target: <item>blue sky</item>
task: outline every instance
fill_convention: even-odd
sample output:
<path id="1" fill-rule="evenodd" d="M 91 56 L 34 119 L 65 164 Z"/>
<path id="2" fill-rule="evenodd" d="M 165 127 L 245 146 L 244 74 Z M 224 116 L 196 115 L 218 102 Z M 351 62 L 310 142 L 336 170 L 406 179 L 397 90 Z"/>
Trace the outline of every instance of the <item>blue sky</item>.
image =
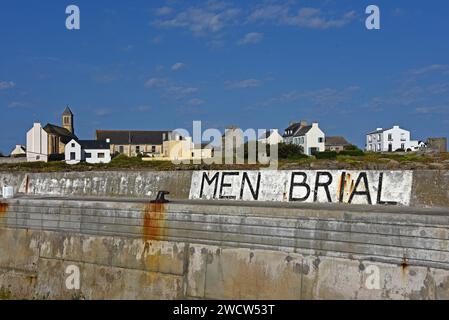
<path id="1" fill-rule="evenodd" d="M 449 114 L 449 2 L 436 0 L 431 2 L 410 0 L 392 1 L 334 0 L 296 1 L 112 1 L 100 0 L 46 1 L 2 0 L 0 14 L 0 109 L 1 115 L 0 150 L 8 154 L 15 144 L 24 144 L 26 131 L 36 122 L 60 124 L 60 112 L 69 104 L 75 114 L 76 134 L 83 139 L 94 138 L 95 129 L 136 129 L 149 130 L 183 128 L 190 129 L 193 120 L 202 120 L 205 128 L 223 128 L 228 125 L 237 125 L 243 128 L 285 128 L 291 120 L 318 121 L 327 135 L 345 135 L 351 142 L 363 146 L 365 133 L 373 129 L 398 124 L 412 131 L 413 138 L 424 139 L 430 136 L 448 136 Z M 370 4 L 379 5 L 381 12 L 381 30 L 369 31 L 365 28 L 365 7 Z M 70 31 L 65 28 L 65 7 L 71 4 L 79 5 L 81 13 L 81 30 Z"/>

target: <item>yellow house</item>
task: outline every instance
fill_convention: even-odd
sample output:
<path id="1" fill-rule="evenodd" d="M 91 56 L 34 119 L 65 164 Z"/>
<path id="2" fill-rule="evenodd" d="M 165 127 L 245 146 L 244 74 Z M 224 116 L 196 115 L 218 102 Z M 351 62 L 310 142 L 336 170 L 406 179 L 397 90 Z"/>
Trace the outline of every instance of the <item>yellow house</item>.
<path id="1" fill-rule="evenodd" d="M 161 156 L 158 156 L 150 158 L 142 158 L 147 161 L 151 160 L 179 161 L 198 160 L 212 158 L 212 148 L 206 144 L 202 145 L 195 145 L 192 141 L 192 137 L 182 137 L 177 134 L 174 138 L 163 142 L 162 148 L 163 152 Z"/>

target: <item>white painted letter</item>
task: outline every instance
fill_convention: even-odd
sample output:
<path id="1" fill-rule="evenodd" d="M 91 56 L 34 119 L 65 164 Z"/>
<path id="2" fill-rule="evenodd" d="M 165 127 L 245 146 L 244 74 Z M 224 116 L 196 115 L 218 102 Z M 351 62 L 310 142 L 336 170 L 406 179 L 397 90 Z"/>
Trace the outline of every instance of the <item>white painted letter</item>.
<path id="1" fill-rule="evenodd" d="M 367 18 L 365 23 L 366 27 L 369 31 L 374 29 L 379 30 L 380 28 L 380 10 L 378 6 L 374 5 L 369 5 L 366 9 L 366 14 L 370 14 Z"/>
<path id="2" fill-rule="evenodd" d="M 365 285 L 367 289 L 372 290 L 379 290 L 380 288 L 380 272 L 379 267 L 378 267 L 374 265 L 370 265 L 365 269 L 365 273 L 369 275 L 366 278 Z"/>
<path id="3" fill-rule="evenodd" d="M 80 28 L 80 10 L 78 6 L 74 5 L 68 5 L 66 9 L 66 14 L 70 14 L 69 15 L 66 20 L 66 28 L 69 30 L 79 30 Z"/>
<path id="4" fill-rule="evenodd" d="M 66 278 L 66 279 L 65 283 L 68 290 L 79 290 L 80 288 L 80 271 L 78 266 L 72 265 L 70 265 L 66 267 L 65 273 L 70 275 Z"/>

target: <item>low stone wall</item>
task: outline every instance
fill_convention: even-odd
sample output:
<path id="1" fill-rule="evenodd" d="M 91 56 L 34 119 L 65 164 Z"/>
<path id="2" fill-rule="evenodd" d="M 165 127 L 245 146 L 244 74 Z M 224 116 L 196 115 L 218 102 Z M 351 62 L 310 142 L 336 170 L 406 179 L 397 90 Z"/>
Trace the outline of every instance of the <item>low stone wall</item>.
<path id="1" fill-rule="evenodd" d="M 371 212 L 356 206 L 348 210 L 343 205 L 318 210 L 309 205 L 286 205 L 278 206 L 191 202 L 160 205 L 135 202 L 112 202 L 12 199 L 0 205 L 0 296 L 8 298 L 85 299 L 340 299 L 449 299 L 449 223 L 447 211 L 418 211 L 410 213 L 384 209 Z M 67 277 L 66 268 L 71 265 L 77 266 L 81 273 L 81 286 L 79 290 L 68 290 L 65 284 Z"/>
<path id="2" fill-rule="evenodd" d="M 27 162 L 27 158 L 25 157 L 0 157 L 0 164 L 14 164 Z"/>

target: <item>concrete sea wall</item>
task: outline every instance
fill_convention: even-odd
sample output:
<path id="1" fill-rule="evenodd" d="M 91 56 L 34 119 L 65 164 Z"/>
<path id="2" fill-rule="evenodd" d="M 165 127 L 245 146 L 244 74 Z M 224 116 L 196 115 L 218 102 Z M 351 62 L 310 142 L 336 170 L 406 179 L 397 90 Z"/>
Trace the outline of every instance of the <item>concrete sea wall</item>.
<path id="1" fill-rule="evenodd" d="M 376 207 L 375 211 L 370 211 L 364 206 L 335 205 L 317 208 L 310 204 L 252 204 L 188 201 L 158 205 L 135 201 L 85 201 L 24 199 L 5 200 L 0 206 L 0 298 L 87 299 L 295 299 L 449 299 L 449 222 L 446 211 L 417 209 L 409 214 L 394 207 Z M 66 289 L 67 266 L 77 266 L 80 271 L 80 288 L 73 290 Z"/>
<path id="2" fill-rule="evenodd" d="M 16 173 L 0 172 L 0 194 L 2 185 L 12 185 L 17 193 L 33 195 L 72 196 L 96 197 L 154 198 L 158 190 L 169 190 L 171 199 L 186 199 L 193 198 L 190 189 L 197 190 L 204 172 L 178 171 L 167 172 L 143 171 L 138 172 L 128 171 L 105 172 L 94 171 L 90 172 L 29 173 Z M 381 200 L 399 201 L 399 205 L 408 205 L 414 207 L 449 207 L 449 170 L 421 170 L 419 171 L 361 171 L 366 173 L 370 183 L 372 203 L 376 203 L 377 197 L 379 174 L 382 173 L 384 182 Z M 342 172 L 328 171 L 319 171 L 335 175 L 334 182 L 336 186 L 331 185 L 332 197 L 338 197 L 338 192 L 332 189 L 338 188 L 338 180 Z M 284 176 L 292 171 L 280 171 L 271 178 L 286 183 L 291 183 Z M 357 181 L 360 176 L 360 171 L 349 177 L 346 186 L 350 186 Z M 325 191 L 324 187 L 318 187 L 319 195 L 318 200 L 326 202 Z M 269 188 L 276 185 L 276 181 L 272 181 L 265 184 L 261 188 Z M 244 194 L 245 199 L 252 200 L 247 185 Z M 253 175 L 259 171 L 247 171 L 247 175 L 254 181 Z M 308 183 L 312 189 L 315 183 L 309 174 Z M 225 192 L 227 180 L 219 180 L 220 184 L 225 184 Z M 326 177 L 324 173 L 322 178 L 321 183 L 326 182 Z M 297 176 L 294 181 L 301 182 L 301 176 Z M 411 187 L 406 176 L 411 176 Z M 242 183 L 238 183 L 233 188 L 240 188 Z M 281 187 L 286 188 L 286 193 L 290 190 L 287 185 Z M 297 173 L 311 172 L 309 171 L 293 171 Z M 355 202 L 364 197 L 355 197 Z M 241 179 L 244 172 L 239 171 Z M 281 195 L 283 189 L 278 185 Z M 211 178 L 215 172 L 209 172 Z M 206 195 L 202 198 L 214 198 Z M 301 189 L 297 186 L 293 191 Z M 348 195 L 344 195 L 345 203 Z M 234 194 L 239 195 L 238 189 Z M 224 175 L 222 170 L 220 178 Z M 308 200 L 313 199 L 312 194 Z M 260 171 L 264 175 L 264 171 Z"/>

